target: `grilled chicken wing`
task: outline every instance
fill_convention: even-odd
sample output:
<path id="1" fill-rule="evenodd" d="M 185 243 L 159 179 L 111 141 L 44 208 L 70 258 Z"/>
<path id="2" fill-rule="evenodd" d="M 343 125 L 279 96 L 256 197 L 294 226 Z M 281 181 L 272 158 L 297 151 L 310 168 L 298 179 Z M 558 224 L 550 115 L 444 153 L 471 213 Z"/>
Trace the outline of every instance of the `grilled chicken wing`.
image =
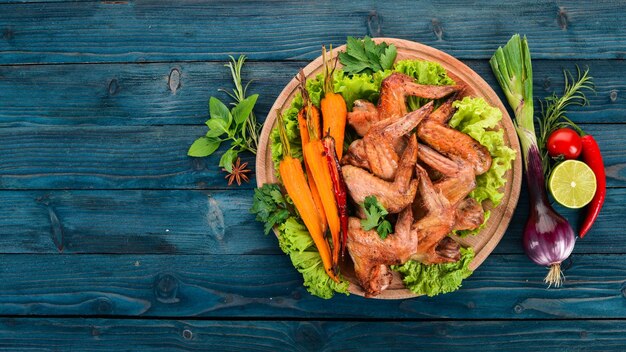
<path id="1" fill-rule="evenodd" d="M 488 150 L 470 136 L 433 120 L 427 119 L 418 126 L 417 132 L 420 140 L 437 150 L 439 152 L 449 157 L 456 157 L 466 161 L 471 164 L 475 174 L 478 175 L 485 173 L 491 166 L 491 157 Z"/>
<path id="2" fill-rule="evenodd" d="M 434 186 L 439 192 L 443 193 L 451 204 L 455 205 L 466 197 L 476 186 L 476 181 L 473 169 L 467 162 L 459 158 L 450 159 L 440 154 L 436 151 L 425 145 L 419 143 L 418 150 L 419 159 L 426 164 L 444 176 L 441 179 L 435 182 Z"/>
<path id="3" fill-rule="evenodd" d="M 381 92 L 378 104 L 379 120 L 384 120 L 390 118 L 405 116 L 407 112 L 406 101 L 406 96 L 416 96 L 431 99 L 438 99 L 446 96 L 460 89 L 456 86 L 444 86 L 422 85 L 415 83 L 414 79 L 406 75 L 399 73 L 393 73 L 382 81 L 381 86 Z"/>
<path id="4" fill-rule="evenodd" d="M 359 100 L 354 101 L 353 110 L 347 114 L 347 119 L 348 123 L 354 128 L 358 135 L 363 136 L 367 133 L 371 125 L 379 121 L 379 114 L 377 109 L 375 105 L 368 101 L 359 99 Z"/>
<path id="5" fill-rule="evenodd" d="M 416 96 L 431 99 L 439 99 L 459 90 L 459 86 L 438 86 L 422 85 L 415 83 L 413 78 L 400 73 L 393 73 L 381 82 L 381 93 L 377 107 L 365 100 L 356 100 L 353 107 L 353 111 L 348 114 L 348 122 L 356 131 L 360 136 L 364 136 L 375 123 L 391 118 L 399 118 L 407 114 L 406 99 L 407 96 Z"/>
<path id="6" fill-rule="evenodd" d="M 417 237 L 411 232 L 412 214 L 410 207 L 406 207 L 399 215 L 395 228 L 395 233 L 382 240 L 375 230 L 366 231 L 361 228 L 360 219 L 351 217 L 349 223 L 347 247 L 351 257 L 353 258 L 355 273 L 367 296 L 377 295 L 389 286 L 392 278 L 388 265 L 397 265 L 406 262 L 415 251 L 417 244 Z"/>
<path id="7" fill-rule="evenodd" d="M 406 145 L 404 136 L 411 132 L 420 122 L 432 112 L 434 103 L 430 102 L 419 109 L 409 113 L 402 117 L 384 120 L 373 124 L 369 130 L 362 139 L 354 141 L 350 146 L 341 163 L 349 164 L 369 170 L 376 176 L 382 179 L 389 181 L 393 180 L 398 167 L 399 155 L 404 149 Z"/>
<path id="8" fill-rule="evenodd" d="M 417 241 L 417 246 L 416 251 L 410 258 L 426 264 L 434 264 L 450 262 L 458 260 L 458 256 L 450 251 L 452 247 L 445 245 L 448 240 L 445 240 L 443 248 L 438 248 L 441 242 L 450 233 L 455 221 L 455 209 L 450 203 L 445 196 L 436 190 L 424 169 L 420 166 L 416 164 L 416 170 L 419 180 L 419 196 L 415 201 L 427 211 L 424 216 L 413 224 L 412 231 L 416 231 Z"/>
<path id="9" fill-rule="evenodd" d="M 467 197 L 458 204 L 456 208 L 455 223 L 453 230 L 472 230 L 478 228 L 484 221 L 484 210 L 482 206 L 473 198 Z"/>
<path id="10" fill-rule="evenodd" d="M 350 165 L 346 165 L 342 167 L 342 173 L 351 197 L 356 203 L 362 203 L 367 196 L 376 196 L 377 200 L 386 208 L 389 213 L 398 213 L 414 200 L 417 189 L 417 181 L 412 179 L 413 169 L 417 159 L 417 140 L 413 134 L 402 156 L 393 182 L 384 180 L 374 175 L 363 169 Z"/>

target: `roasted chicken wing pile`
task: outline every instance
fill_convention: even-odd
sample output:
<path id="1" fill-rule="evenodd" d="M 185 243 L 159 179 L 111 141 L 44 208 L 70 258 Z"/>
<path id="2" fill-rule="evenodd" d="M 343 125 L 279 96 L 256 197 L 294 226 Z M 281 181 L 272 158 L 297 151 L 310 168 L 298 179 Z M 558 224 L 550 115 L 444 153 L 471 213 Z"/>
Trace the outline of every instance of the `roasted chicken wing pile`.
<path id="1" fill-rule="evenodd" d="M 476 176 L 485 172 L 491 167 L 491 157 L 487 149 L 469 136 L 448 126 L 447 122 L 454 113 L 453 103 L 463 92 L 460 86 L 436 86 L 418 85 L 411 77 L 394 72 L 382 82 L 378 106 L 367 101 L 357 100 L 347 120 L 361 138 L 354 141 L 342 159 L 342 171 L 351 198 L 357 204 L 362 204 L 367 196 L 375 196 L 390 214 L 397 214 L 394 233 L 382 239 L 375 230 L 364 230 L 358 217 L 350 217 L 347 247 L 354 264 L 356 275 L 367 296 L 376 296 L 390 285 L 392 277 L 388 266 L 402 264 L 409 260 L 416 260 L 428 265 L 457 261 L 460 257 L 460 245 L 448 235 L 454 230 L 475 229 L 483 223 L 484 215 L 483 206 L 467 196 L 476 187 Z M 430 99 L 449 98 L 434 111 L 433 101 L 415 111 L 407 112 L 406 96 L 415 96 Z"/>

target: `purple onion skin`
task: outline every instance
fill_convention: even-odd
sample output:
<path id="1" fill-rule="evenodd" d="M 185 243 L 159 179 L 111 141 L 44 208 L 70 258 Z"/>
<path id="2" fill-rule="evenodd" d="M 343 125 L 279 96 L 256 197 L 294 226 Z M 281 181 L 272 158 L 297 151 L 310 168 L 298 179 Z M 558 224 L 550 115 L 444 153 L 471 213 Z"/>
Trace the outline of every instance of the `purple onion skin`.
<path id="1" fill-rule="evenodd" d="M 531 145 L 528 152 L 526 176 L 530 195 L 530 214 L 524 228 L 523 241 L 525 252 L 530 259 L 538 265 L 547 266 L 560 263 L 569 257 L 573 250 L 576 239 L 575 234 L 569 222 L 554 210 L 548 201 L 540 156 L 536 145 Z"/>

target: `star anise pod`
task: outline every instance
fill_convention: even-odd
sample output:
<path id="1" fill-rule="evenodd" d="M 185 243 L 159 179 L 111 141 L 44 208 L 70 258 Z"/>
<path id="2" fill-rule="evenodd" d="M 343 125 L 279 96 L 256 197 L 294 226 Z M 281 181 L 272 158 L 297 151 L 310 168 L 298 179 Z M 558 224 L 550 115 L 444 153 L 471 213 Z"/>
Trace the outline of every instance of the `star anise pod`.
<path id="1" fill-rule="evenodd" d="M 228 180 L 229 187 L 235 180 L 240 187 L 242 180 L 249 183 L 249 177 L 245 174 L 251 171 L 250 169 L 246 169 L 248 162 L 241 163 L 239 156 L 234 164 L 233 162 L 232 172 L 231 170 L 230 174 L 226 169 L 221 169 L 229 174 L 224 177 Z"/>

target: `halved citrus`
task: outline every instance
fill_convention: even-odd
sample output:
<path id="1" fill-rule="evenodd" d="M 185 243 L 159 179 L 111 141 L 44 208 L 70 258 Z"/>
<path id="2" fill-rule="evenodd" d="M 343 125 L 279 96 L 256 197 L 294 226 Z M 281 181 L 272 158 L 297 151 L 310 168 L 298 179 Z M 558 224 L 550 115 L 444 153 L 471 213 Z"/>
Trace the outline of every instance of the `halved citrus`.
<path id="1" fill-rule="evenodd" d="M 557 202 L 565 207 L 577 209 L 586 205 L 591 201 L 595 194 L 597 185 L 595 175 L 589 166 L 582 162 L 577 160 L 566 160 L 555 167 L 550 176 L 548 183 L 548 187 L 552 195 Z"/>

